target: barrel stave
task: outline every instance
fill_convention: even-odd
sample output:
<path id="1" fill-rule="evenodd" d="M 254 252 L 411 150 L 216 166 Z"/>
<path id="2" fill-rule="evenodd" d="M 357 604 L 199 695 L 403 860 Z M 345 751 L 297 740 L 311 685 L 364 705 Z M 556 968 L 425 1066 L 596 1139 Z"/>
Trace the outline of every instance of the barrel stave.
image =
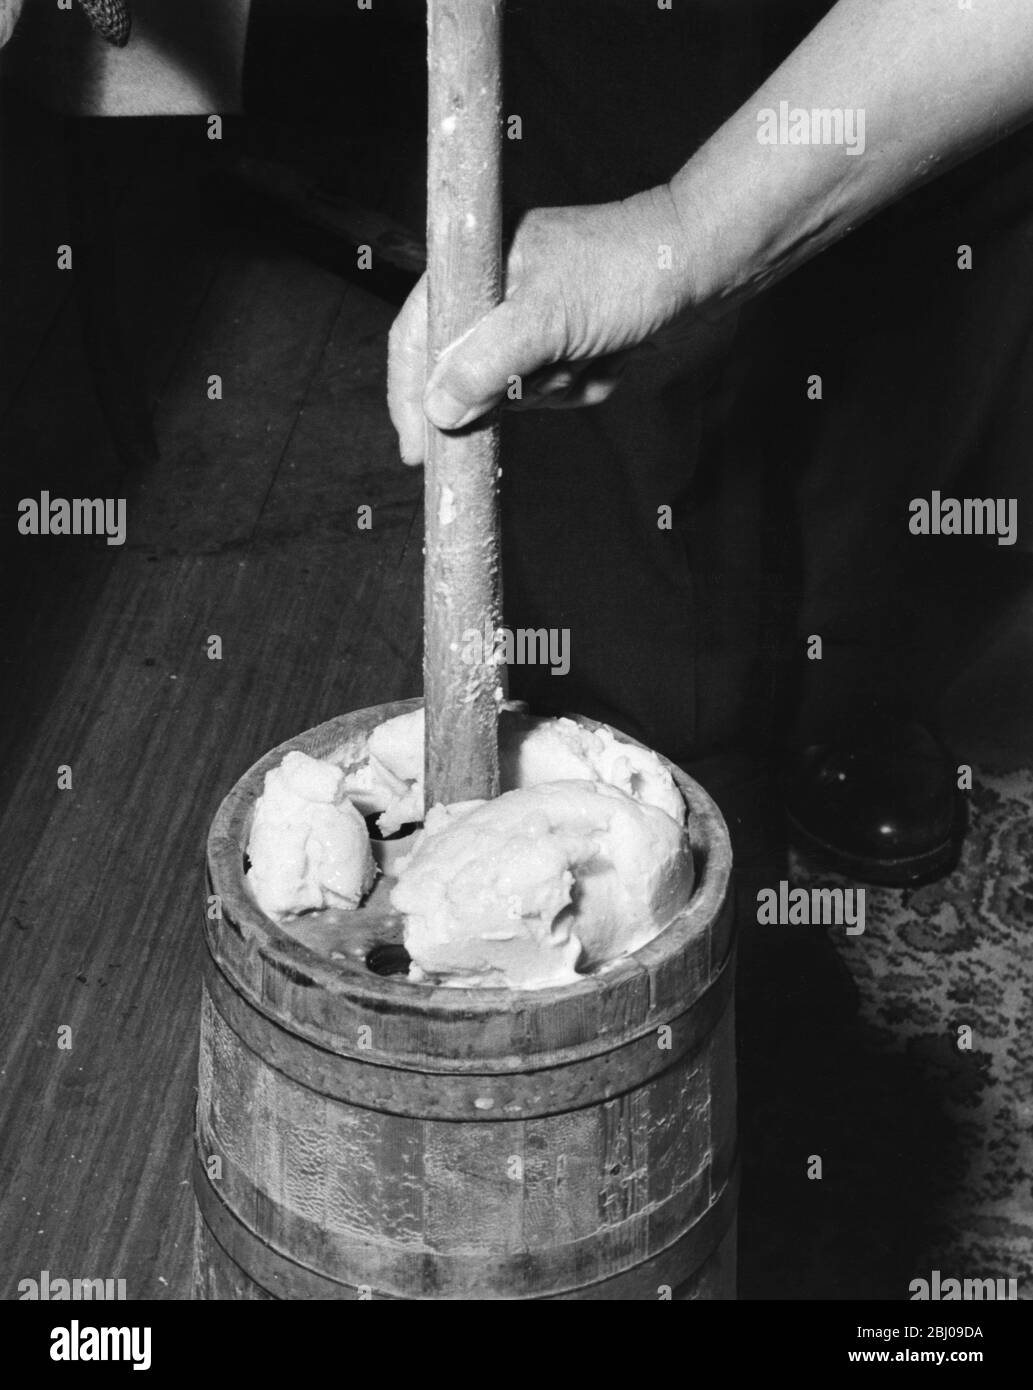
<path id="1" fill-rule="evenodd" d="M 727 832 L 709 797 L 674 769 L 690 807 L 698 886 L 681 919 L 641 950 L 568 988 L 527 993 L 430 989 L 369 972 L 356 952 L 333 954 L 315 947 L 341 938 L 345 923 L 301 942 L 258 912 L 244 884 L 244 846 L 264 773 L 293 746 L 322 756 L 416 702 L 346 715 L 271 752 L 230 793 L 216 818 L 209 843 L 210 887 L 223 909 L 205 920 L 208 955 L 202 1013 L 196 1180 L 199 1205 L 195 1297 L 257 1299 L 704 1299 L 734 1297 L 736 1145 L 732 929 Z M 380 909 L 353 918 L 370 940 L 393 925 Z"/>

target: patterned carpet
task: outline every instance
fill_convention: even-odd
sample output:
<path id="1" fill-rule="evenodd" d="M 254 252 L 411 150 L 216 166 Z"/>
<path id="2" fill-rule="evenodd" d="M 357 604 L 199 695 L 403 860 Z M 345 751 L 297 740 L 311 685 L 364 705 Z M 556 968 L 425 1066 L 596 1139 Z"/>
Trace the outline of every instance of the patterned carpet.
<path id="1" fill-rule="evenodd" d="M 847 938 L 842 927 L 785 929 L 797 935 L 775 953 L 758 938 L 744 944 L 749 979 L 740 1002 L 742 1117 L 745 1158 L 741 1297 L 907 1299 L 912 1278 L 1015 1278 L 1020 1300 L 1033 1296 L 1033 771 L 983 772 L 970 795 L 970 827 L 958 868 L 940 883 L 908 891 L 868 888 L 865 934 Z M 788 874 L 793 884 L 846 883 L 795 858 Z M 810 1155 L 822 1157 L 822 1180 L 807 1179 Z M 815 945 L 814 932 L 826 937 L 829 950 Z"/>

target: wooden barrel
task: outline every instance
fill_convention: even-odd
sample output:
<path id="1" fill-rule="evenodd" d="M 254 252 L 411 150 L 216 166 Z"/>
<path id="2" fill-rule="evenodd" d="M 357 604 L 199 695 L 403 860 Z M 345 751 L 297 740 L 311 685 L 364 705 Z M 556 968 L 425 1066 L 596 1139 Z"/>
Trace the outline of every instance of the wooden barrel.
<path id="1" fill-rule="evenodd" d="M 214 818 L 208 845 L 209 888 L 196 1139 L 195 1299 L 515 1299 L 546 1300 L 735 1298 L 736 1122 L 730 850 L 726 826 L 702 788 L 671 767 L 688 805 L 698 883 L 681 917 L 647 946 L 571 985 L 548 990 L 448 989 L 409 983 L 397 970 L 401 926 L 382 896 L 356 912 L 325 913 L 287 932 L 260 913 L 244 885 L 245 844 L 265 773 L 295 747 L 320 757 L 420 702 L 408 701 L 351 713 L 299 736 L 267 755 L 235 786 Z"/>

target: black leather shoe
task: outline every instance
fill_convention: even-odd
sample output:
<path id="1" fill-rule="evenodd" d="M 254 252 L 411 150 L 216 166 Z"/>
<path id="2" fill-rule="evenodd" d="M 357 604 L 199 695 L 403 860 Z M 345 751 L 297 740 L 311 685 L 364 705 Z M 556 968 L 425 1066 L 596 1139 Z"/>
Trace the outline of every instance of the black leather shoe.
<path id="1" fill-rule="evenodd" d="M 846 876 L 877 885 L 906 886 L 921 884 L 945 876 L 956 864 L 965 826 L 965 801 L 957 787 L 957 767 L 935 736 L 921 724 L 905 719 L 871 718 L 838 743 L 812 745 L 800 751 L 789 770 L 785 787 L 785 808 L 792 842 Z"/>

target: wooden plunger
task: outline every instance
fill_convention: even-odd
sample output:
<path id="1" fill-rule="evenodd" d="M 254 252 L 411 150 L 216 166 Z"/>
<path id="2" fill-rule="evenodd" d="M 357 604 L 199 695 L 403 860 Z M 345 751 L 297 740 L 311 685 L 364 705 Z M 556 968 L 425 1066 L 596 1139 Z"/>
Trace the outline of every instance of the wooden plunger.
<path id="1" fill-rule="evenodd" d="M 428 423 L 425 478 L 424 684 L 426 719 L 425 766 L 426 806 L 498 795 L 497 719 L 502 673 L 493 660 L 494 635 L 502 616 L 498 510 L 498 428 L 494 415 L 458 433 L 443 433 Z M 428 0 L 428 342 L 431 362 L 500 302 L 502 281 L 500 144 L 502 0 Z"/>

